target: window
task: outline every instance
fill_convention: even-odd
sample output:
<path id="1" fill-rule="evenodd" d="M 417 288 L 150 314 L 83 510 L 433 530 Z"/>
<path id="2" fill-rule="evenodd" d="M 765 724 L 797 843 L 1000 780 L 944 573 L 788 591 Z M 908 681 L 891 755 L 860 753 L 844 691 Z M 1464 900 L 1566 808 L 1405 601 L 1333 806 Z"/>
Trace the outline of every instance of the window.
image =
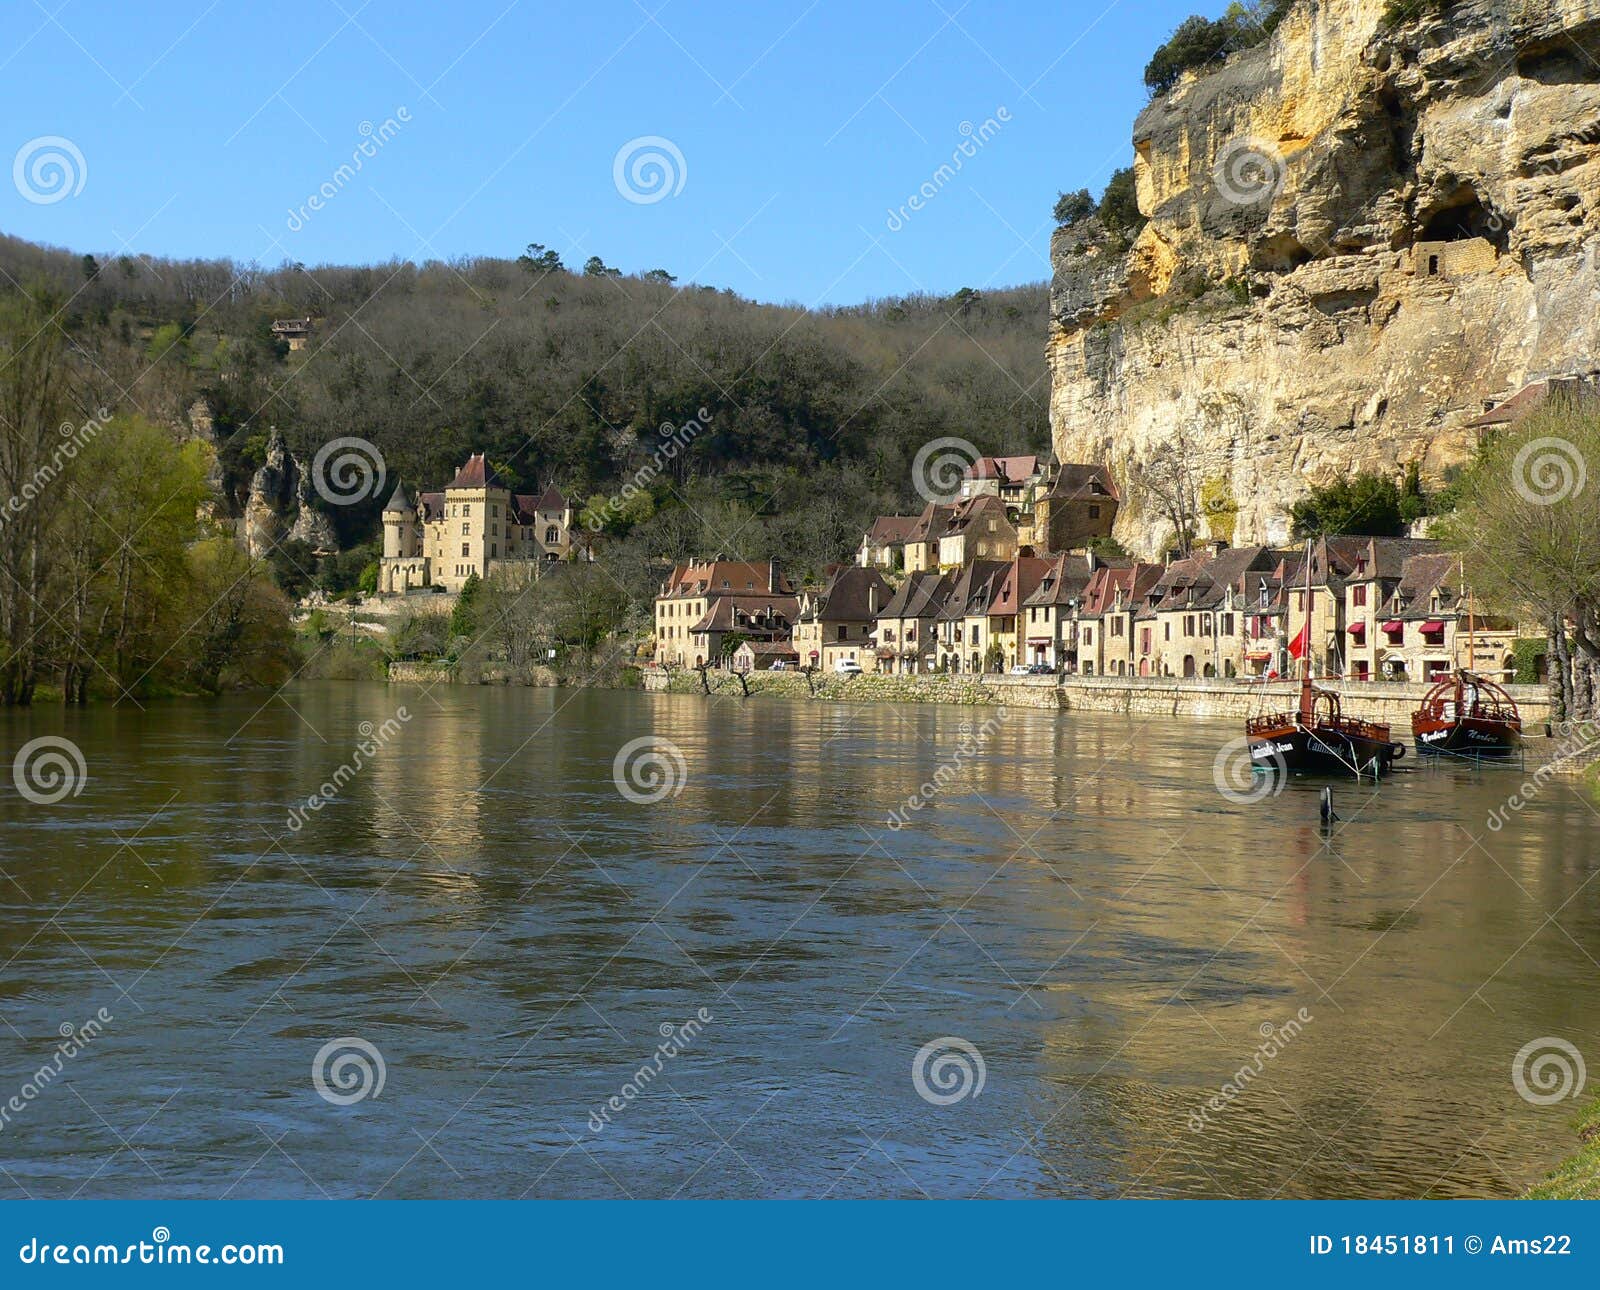
<path id="1" fill-rule="evenodd" d="M 490 543 L 490 558 L 496 558 L 498 554 L 497 543 Z"/>
<path id="2" fill-rule="evenodd" d="M 470 558 L 470 545 L 464 543 L 461 549 L 462 558 Z"/>
<path id="3" fill-rule="evenodd" d="M 1351 602 L 1353 607 L 1365 607 L 1367 604 L 1367 586 L 1363 584 L 1352 587 L 1352 591 Z"/>
<path id="4" fill-rule="evenodd" d="M 848 638 L 848 625 L 840 625 L 837 629 L 836 639 L 839 641 L 846 641 Z"/>
<path id="5" fill-rule="evenodd" d="M 463 521 L 461 525 L 461 532 L 462 536 L 466 536 L 470 534 L 470 521 Z"/>
<path id="6" fill-rule="evenodd" d="M 1171 623 L 1169 621 L 1163 624 L 1164 628 L 1164 641 L 1171 641 Z"/>
<path id="7" fill-rule="evenodd" d="M 1187 637 L 1193 637 L 1195 634 L 1195 619 L 1193 615 L 1185 615 L 1183 622 L 1183 634 Z"/>
<path id="8" fill-rule="evenodd" d="M 555 526 L 551 526 L 546 528 L 545 539 L 546 544 L 551 545 L 557 544 L 560 539 L 559 529 Z"/>
<path id="9" fill-rule="evenodd" d="M 1088 508 L 1088 514 L 1090 519 L 1100 519 L 1101 508 L 1097 505 L 1090 505 Z"/>
<path id="10" fill-rule="evenodd" d="M 1089 626 L 1085 626 L 1083 630 L 1083 638 L 1085 646 L 1092 646 L 1094 642 L 1093 637 L 1093 628 Z"/>
<path id="11" fill-rule="evenodd" d="M 1123 619 L 1119 617 L 1111 619 L 1111 635 L 1116 638 L 1123 638 L 1125 624 Z"/>

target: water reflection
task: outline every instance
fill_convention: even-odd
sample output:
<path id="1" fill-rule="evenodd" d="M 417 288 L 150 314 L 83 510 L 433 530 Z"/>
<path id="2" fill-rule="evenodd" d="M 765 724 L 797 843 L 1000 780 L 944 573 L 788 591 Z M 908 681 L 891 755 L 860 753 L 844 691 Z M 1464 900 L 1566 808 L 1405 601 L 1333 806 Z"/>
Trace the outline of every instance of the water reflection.
<path id="1" fill-rule="evenodd" d="M 1231 727 L 1130 718 L 579 692 L 325 685 L 262 700 L 0 716 L 8 751 L 45 732 L 74 739 L 91 767 L 85 793 L 53 808 L 0 799 L 0 1011 L 12 1028 L 1 1078 L 18 1083 L 55 1049 L 59 1025 L 108 1008 L 115 1020 L 0 1137 L 0 1186 L 33 1195 L 1509 1195 L 1563 1149 L 1567 1109 L 1524 1104 L 1508 1079 L 1512 1055 L 1532 1037 L 1559 1034 L 1600 1060 L 1590 979 L 1597 955 L 1595 812 L 1567 790 L 1546 793 L 1497 834 L 1483 824 L 1516 777 L 1463 767 L 1412 769 L 1379 788 L 1340 788 L 1336 830 L 1320 827 L 1316 786 L 1300 783 L 1251 806 L 1228 802 L 1212 788 L 1211 763 Z M 317 1049 L 334 1036 L 362 1036 L 384 1055 L 382 1096 L 339 1108 L 318 1098 L 309 1073 Z M 929 1106 L 913 1088 L 912 1055 L 939 1035 L 975 1044 L 988 1068 L 983 1093 L 950 1106 Z M 687 772 L 679 791 L 652 805 L 625 801 L 611 778 L 618 748 L 644 735 L 673 743 Z M 706 1029 L 597 1134 L 589 1119 L 655 1052 L 663 1031 L 706 1009 Z M 357 773 L 341 777 L 361 739 L 406 706 L 410 718 Z M 335 776 L 347 783 L 293 830 L 288 813 Z M 1194 1117 L 1253 1061 L 1260 1068 L 1195 1131 Z M 1263 1036 L 1303 1011 L 1311 1020 L 1267 1059 Z"/>

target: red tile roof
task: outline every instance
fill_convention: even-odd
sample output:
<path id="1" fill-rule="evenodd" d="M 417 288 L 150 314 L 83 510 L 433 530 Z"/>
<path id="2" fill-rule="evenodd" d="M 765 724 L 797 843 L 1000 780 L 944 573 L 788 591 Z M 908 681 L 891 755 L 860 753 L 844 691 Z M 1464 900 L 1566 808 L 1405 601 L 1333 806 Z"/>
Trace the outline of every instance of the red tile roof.
<path id="1" fill-rule="evenodd" d="M 505 487 L 492 466 L 487 463 L 485 454 L 473 454 L 447 487 L 447 490 L 468 489 L 501 488 Z"/>

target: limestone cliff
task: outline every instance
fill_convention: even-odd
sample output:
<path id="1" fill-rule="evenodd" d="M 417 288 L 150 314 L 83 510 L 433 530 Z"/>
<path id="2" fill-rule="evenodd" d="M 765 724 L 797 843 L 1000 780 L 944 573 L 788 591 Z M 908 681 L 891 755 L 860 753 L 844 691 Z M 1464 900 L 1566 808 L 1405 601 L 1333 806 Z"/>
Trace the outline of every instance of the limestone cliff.
<path id="1" fill-rule="evenodd" d="M 1150 555 L 1172 536 L 1175 515 L 1199 513 L 1198 531 L 1238 542 L 1286 539 L 1286 506 L 1309 487 L 1364 468 L 1399 474 L 1414 462 L 1430 482 L 1470 455 L 1475 433 L 1466 423 L 1539 377 L 1592 371 L 1600 361 L 1600 282 L 1594 257 L 1600 220 L 1600 0 L 1452 0 L 1412 5 L 1428 15 L 1386 26 L 1386 0 L 1301 0 L 1268 42 L 1154 100 L 1134 125 L 1134 169 L 1145 228 L 1125 253 L 1079 228 L 1056 233 L 1049 347 L 1054 447 L 1062 459 L 1107 461 L 1128 496 L 1117 525 L 1124 543 Z"/>
<path id="2" fill-rule="evenodd" d="M 252 556 L 264 556 L 286 539 L 307 541 L 316 554 L 330 554 L 340 549 L 331 519 L 312 502 L 306 470 L 292 455 L 281 432 L 274 428 L 269 439 L 264 463 L 252 477 L 240 524 L 243 545 Z"/>

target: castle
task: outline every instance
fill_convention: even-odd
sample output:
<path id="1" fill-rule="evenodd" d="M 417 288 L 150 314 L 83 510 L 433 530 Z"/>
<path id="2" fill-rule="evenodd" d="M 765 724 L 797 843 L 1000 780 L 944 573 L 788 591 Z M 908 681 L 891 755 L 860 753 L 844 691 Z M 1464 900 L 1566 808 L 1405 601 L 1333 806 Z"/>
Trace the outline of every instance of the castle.
<path id="1" fill-rule="evenodd" d="M 570 504 L 554 486 L 537 496 L 513 493 L 482 454 L 474 454 L 442 491 L 424 492 L 414 502 L 401 481 L 382 512 L 383 556 L 380 563 L 379 592 L 390 593 L 437 587 L 455 593 L 474 573 L 482 579 L 499 565 L 554 563 L 566 557 L 572 548 L 573 511 Z"/>

